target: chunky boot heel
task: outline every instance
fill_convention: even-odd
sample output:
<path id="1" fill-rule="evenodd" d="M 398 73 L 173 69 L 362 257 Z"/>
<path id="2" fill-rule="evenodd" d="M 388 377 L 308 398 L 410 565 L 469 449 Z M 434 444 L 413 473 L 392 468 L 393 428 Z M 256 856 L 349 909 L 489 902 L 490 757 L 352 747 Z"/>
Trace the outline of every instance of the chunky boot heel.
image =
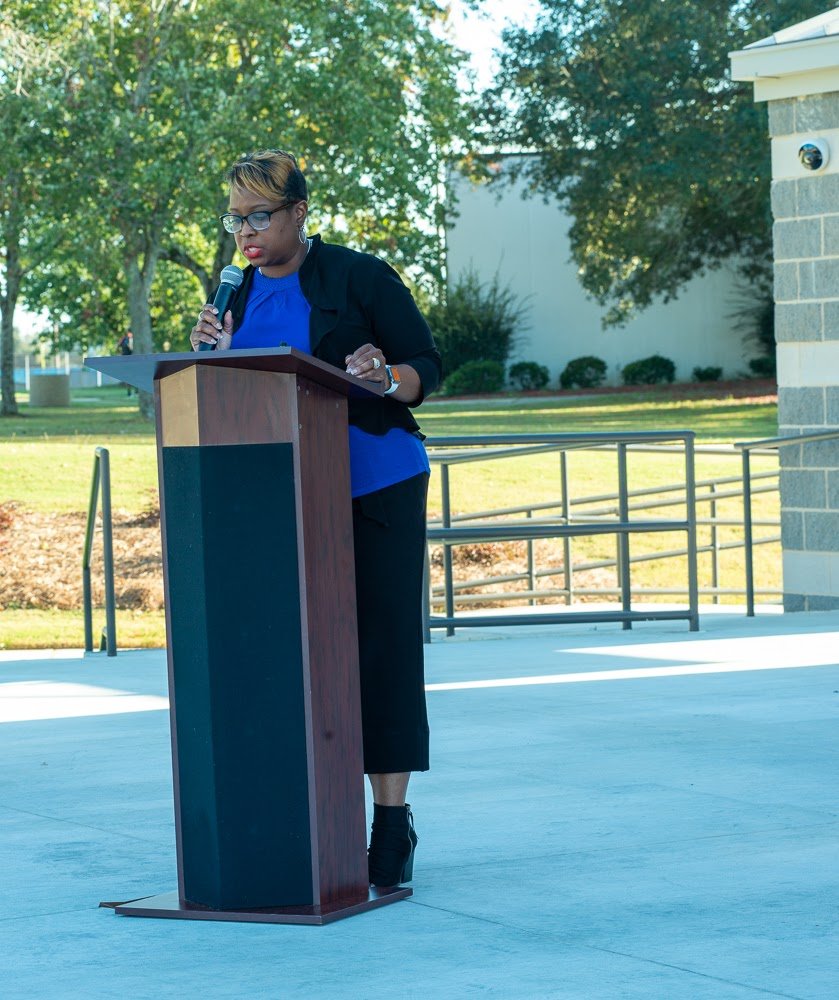
<path id="1" fill-rule="evenodd" d="M 384 806 L 374 803 L 374 813 L 368 857 L 369 880 L 372 885 L 380 887 L 394 886 L 412 879 L 414 853 L 418 838 L 414 829 L 410 806 Z"/>
<path id="2" fill-rule="evenodd" d="M 405 805 L 409 826 L 408 833 L 411 843 L 411 848 L 410 853 L 404 864 L 400 880 L 403 883 L 411 881 L 413 876 L 413 868 L 415 849 L 418 842 L 418 838 L 414 828 L 413 816 L 409 805 Z"/>

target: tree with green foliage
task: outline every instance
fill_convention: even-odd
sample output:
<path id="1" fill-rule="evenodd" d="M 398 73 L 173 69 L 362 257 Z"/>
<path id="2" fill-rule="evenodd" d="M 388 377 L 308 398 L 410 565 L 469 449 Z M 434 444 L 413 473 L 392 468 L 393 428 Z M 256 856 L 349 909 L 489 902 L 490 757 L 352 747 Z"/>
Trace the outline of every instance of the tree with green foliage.
<path id="1" fill-rule="evenodd" d="M 234 254 L 234 243 L 216 222 L 227 201 L 221 175 L 225 166 L 245 150 L 268 146 L 290 149 L 300 156 L 313 191 L 312 219 L 329 238 L 386 253 L 391 260 L 414 267 L 417 276 L 441 276 L 442 170 L 456 143 L 467 140 L 473 126 L 455 82 L 459 53 L 433 30 L 442 11 L 433 0 L 350 0 L 338 5 L 312 0 L 254 3 L 243 0 L 207 0 L 200 5 L 186 0 L 75 0 L 70 9 L 65 95 L 55 117 L 55 141 L 64 154 L 56 173 L 64 178 L 53 205 L 67 237 L 60 252 L 50 256 L 27 286 L 31 304 L 64 310 L 64 332 L 78 342 L 102 343 L 102 327 L 113 320 L 112 302 L 102 302 L 89 280 L 124 290 L 122 315 L 133 331 L 136 353 L 149 352 L 166 340 L 181 346 L 201 304 Z M 151 400 L 141 396 L 141 407 L 150 416 Z M 184 271 L 172 295 L 177 267 Z"/>
<path id="2" fill-rule="evenodd" d="M 8 7 L 4 7 L 0 20 L 0 202 L 0 367 L 0 415 L 13 415 L 18 412 L 14 383 L 14 319 L 25 275 L 35 257 L 48 252 L 55 241 L 55 231 L 38 211 L 48 167 L 48 157 L 44 153 L 39 117 L 51 94 L 52 72 L 58 60 L 57 52 L 50 43 L 47 29 L 38 36 L 27 30 L 27 25 L 14 22 Z"/>
<path id="3" fill-rule="evenodd" d="M 610 305 L 605 323 L 619 324 L 660 296 L 666 302 L 692 277 L 732 259 L 747 282 L 764 282 L 771 263 L 770 165 L 765 105 L 754 104 L 751 86 L 730 81 L 728 53 L 824 10 L 824 0 L 690 0 L 681 3 L 645 0 L 543 0 L 533 29 L 513 28 L 504 33 L 499 77 L 486 96 L 486 119 L 494 146 L 536 154 L 515 158 L 502 176 L 525 179 L 532 191 L 562 203 L 572 218 L 569 240 L 583 286 L 602 304 Z"/>

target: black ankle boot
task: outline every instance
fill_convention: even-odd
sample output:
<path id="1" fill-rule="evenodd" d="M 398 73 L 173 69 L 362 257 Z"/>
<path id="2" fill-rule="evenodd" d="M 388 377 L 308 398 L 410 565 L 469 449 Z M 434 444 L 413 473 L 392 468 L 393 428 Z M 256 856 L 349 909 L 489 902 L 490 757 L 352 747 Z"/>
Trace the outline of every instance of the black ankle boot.
<path id="1" fill-rule="evenodd" d="M 412 880 L 414 852 L 418 839 L 414 829 L 413 818 L 409 805 L 401 806 L 385 806 L 374 803 L 374 813 L 368 857 L 369 880 L 372 885 L 381 887 L 397 885 Z"/>

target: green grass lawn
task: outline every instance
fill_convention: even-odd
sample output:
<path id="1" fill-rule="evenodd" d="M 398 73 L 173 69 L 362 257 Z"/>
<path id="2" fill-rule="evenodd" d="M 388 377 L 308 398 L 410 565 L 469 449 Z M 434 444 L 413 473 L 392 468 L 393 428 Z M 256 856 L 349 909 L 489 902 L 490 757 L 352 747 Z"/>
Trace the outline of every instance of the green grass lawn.
<path id="1" fill-rule="evenodd" d="M 81 611 L 34 609 L 6 609 L 0 612 L 0 649 L 80 649 L 85 644 Z M 165 645 L 165 622 L 163 612 L 146 612 L 118 609 L 116 616 L 118 648 L 158 648 Z M 93 617 L 93 635 L 94 649 L 98 651 L 100 634 L 105 622 L 105 610 L 95 610 Z"/>
<path id="2" fill-rule="evenodd" d="M 113 386 L 74 391 L 69 409 L 29 409 L 26 395 L 20 394 L 21 416 L 0 419 L 0 504 L 11 501 L 37 512 L 70 512 L 87 510 L 95 446 L 109 448 L 114 509 L 134 514 L 148 509 L 156 497 L 157 477 L 153 427 L 138 415 L 136 397 L 127 397 L 124 388 Z M 774 436 L 778 432 L 775 403 L 731 398 L 676 398 L 650 391 L 582 396 L 544 397 L 502 397 L 478 400 L 429 400 L 417 415 L 428 437 L 473 434 L 687 429 L 696 432 L 699 443 L 725 442 Z M 452 502 L 454 511 L 473 511 L 554 500 L 559 494 L 559 462 L 555 455 L 463 465 L 452 471 Z M 73 625 L 73 612 L 4 611 L 0 643 L 7 648 L 81 646 L 81 612 Z M 613 491 L 617 486 L 614 454 L 587 452 L 569 455 L 570 494 L 575 498 Z M 632 487 L 673 483 L 683 478 L 683 461 L 676 455 L 631 454 L 629 462 Z M 121 646 L 163 644 L 162 615 L 119 612 L 118 636 Z M 677 584 L 685 575 L 675 559 L 640 565 L 633 575 L 641 586 Z M 698 455 L 697 475 L 700 479 L 739 473 L 737 458 Z M 574 541 L 575 557 L 593 560 L 614 553 L 614 537 Z M 758 551 L 757 580 L 778 579 L 777 560 L 767 549 Z M 653 537 L 634 543 L 633 551 L 660 551 L 683 543 L 670 535 Z M 742 555 L 724 556 L 727 576 L 742 585 Z M 757 500 L 758 517 L 777 517 L 776 497 Z M 441 508 L 439 475 L 434 476 L 430 494 L 430 514 L 438 514 Z M 719 512 L 735 520 L 740 516 L 733 503 Z M 771 467 L 774 459 L 756 460 L 756 469 Z M 608 584 L 601 573 L 597 585 Z"/>
<path id="3" fill-rule="evenodd" d="M 524 401 L 513 399 L 477 405 L 473 402 L 435 402 L 422 407 L 420 419 L 424 432 L 430 436 L 461 434 L 529 433 L 574 433 L 655 430 L 693 430 L 701 441 L 734 441 L 772 436 L 777 433 L 777 414 L 775 404 L 745 402 L 741 399 L 705 399 L 669 400 L 655 394 L 638 392 L 612 395 L 597 395 L 559 399 L 531 398 Z"/>
<path id="4" fill-rule="evenodd" d="M 74 391 L 70 409 L 28 409 L 26 395 L 20 395 L 22 416 L 0 418 L 0 501 L 12 499 L 44 512 L 83 510 L 87 507 L 95 446 L 100 445 L 109 448 L 114 507 L 136 512 L 148 506 L 150 492 L 157 488 L 156 457 L 153 426 L 139 416 L 135 397 L 128 398 L 122 388 L 115 386 Z M 638 393 L 568 397 L 563 399 L 502 397 L 488 401 L 428 401 L 417 414 L 428 437 L 461 434 L 525 433 L 687 429 L 695 432 L 700 442 L 723 442 L 772 436 L 777 432 L 776 406 L 769 403 L 746 403 L 737 399 L 662 400 L 653 393 Z M 542 489 L 543 469 L 532 462 L 503 473 L 498 488 L 524 492 Z M 495 469 L 473 470 L 465 474 L 468 489 L 471 476 L 479 484 L 496 475 Z"/>

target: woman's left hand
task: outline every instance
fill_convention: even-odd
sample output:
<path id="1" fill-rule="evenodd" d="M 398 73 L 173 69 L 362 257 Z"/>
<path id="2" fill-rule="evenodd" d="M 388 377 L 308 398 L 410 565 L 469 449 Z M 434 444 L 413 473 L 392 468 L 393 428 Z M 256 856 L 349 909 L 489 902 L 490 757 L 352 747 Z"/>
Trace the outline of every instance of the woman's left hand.
<path id="1" fill-rule="evenodd" d="M 385 367 L 386 361 L 381 349 L 371 344 L 364 344 L 353 353 L 345 358 L 347 374 L 354 375 L 367 381 L 384 383 L 387 387 L 390 381 Z"/>

